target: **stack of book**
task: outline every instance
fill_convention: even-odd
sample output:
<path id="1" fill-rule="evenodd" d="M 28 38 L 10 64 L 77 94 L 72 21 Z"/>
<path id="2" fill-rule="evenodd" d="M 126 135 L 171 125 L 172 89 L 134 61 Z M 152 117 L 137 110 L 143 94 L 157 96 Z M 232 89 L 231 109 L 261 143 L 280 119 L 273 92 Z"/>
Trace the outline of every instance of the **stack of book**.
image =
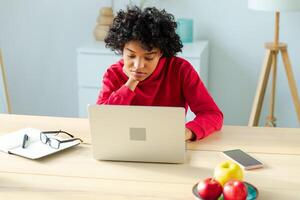
<path id="1" fill-rule="evenodd" d="M 97 24 L 94 30 L 94 36 L 97 41 L 103 41 L 106 36 L 110 26 L 112 24 L 113 20 L 113 11 L 111 7 L 104 7 L 100 9 L 98 18 L 97 19 Z"/>

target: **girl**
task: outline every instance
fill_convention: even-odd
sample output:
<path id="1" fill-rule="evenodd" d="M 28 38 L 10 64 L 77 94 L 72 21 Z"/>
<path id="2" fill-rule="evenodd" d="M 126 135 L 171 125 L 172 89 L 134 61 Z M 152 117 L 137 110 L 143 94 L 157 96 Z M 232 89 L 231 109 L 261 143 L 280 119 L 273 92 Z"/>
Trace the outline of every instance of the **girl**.
<path id="1" fill-rule="evenodd" d="M 105 39 L 106 46 L 119 53 L 124 57 L 118 62 L 112 65 L 106 72 L 103 78 L 103 86 L 98 98 L 97 104 L 126 105 L 161 106 L 183 107 L 187 110 L 189 105 L 191 110 L 196 116 L 194 120 L 186 123 L 186 141 L 192 141 L 201 139 L 207 136 L 213 132 L 221 129 L 223 122 L 223 115 L 205 87 L 197 73 L 191 64 L 182 58 L 176 57 L 176 53 L 181 52 L 182 46 L 179 36 L 175 32 L 177 25 L 172 15 L 163 10 L 159 10 L 153 7 L 142 10 L 137 7 L 130 7 L 126 11 L 120 10 L 115 18 Z"/>

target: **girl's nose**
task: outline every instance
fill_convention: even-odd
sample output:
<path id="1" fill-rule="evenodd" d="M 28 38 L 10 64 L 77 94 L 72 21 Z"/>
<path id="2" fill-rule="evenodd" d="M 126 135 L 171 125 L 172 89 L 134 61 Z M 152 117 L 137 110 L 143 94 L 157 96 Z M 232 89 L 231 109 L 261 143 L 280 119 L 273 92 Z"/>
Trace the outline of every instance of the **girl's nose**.
<path id="1" fill-rule="evenodd" d="M 143 63 L 142 59 L 136 59 L 134 62 L 134 67 L 135 69 L 139 69 L 144 67 L 144 61 Z"/>

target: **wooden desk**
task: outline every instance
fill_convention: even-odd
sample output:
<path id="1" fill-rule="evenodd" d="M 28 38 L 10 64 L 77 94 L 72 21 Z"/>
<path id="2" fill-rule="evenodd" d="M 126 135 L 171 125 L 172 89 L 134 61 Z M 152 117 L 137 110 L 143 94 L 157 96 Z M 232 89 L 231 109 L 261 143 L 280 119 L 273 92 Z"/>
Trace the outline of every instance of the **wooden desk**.
<path id="1" fill-rule="evenodd" d="M 260 127 L 234 126 L 224 126 L 222 130 L 200 141 L 188 144 L 188 149 L 193 150 L 205 150 L 220 151 L 238 148 L 242 149 L 247 152 L 257 153 L 286 154 L 293 154 L 300 155 L 300 128 L 282 128 Z"/>
<path id="2" fill-rule="evenodd" d="M 0 153 L 0 197 L 4 199 L 49 199 L 121 199 L 145 200 L 180 199 L 193 199 L 191 191 L 192 187 L 197 181 L 213 175 L 214 167 L 220 162 L 226 160 L 219 151 L 227 148 L 240 147 L 255 152 L 251 154 L 266 164 L 266 168 L 245 172 L 245 180 L 257 186 L 260 192 L 260 199 L 300 199 L 300 174 L 298 170 L 300 166 L 300 155 L 295 141 L 299 141 L 300 133 L 296 135 L 297 129 L 284 129 L 286 136 L 282 144 L 274 139 L 282 137 L 277 129 L 271 129 L 225 126 L 223 131 L 195 144 L 189 144 L 188 157 L 186 164 L 164 164 L 142 163 L 96 161 L 92 157 L 87 119 L 82 119 L 5 115 L 0 115 L 0 134 L 26 127 L 33 127 L 45 130 L 62 129 L 69 131 L 83 138 L 86 143 L 60 153 L 35 161 L 11 155 Z M 271 137 L 265 148 L 263 142 L 251 143 L 244 134 L 253 133 L 249 137 L 254 140 L 260 140 L 259 134 L 263 134 L 262 139 Z M 281 145 L 278 150 L 277 144 Z M 270 152 L 273 148 L 275 153 Z M 225 141 L 231 142 L 228 145 Z M 293 138 L 287 137 L 289 134 Z"/>

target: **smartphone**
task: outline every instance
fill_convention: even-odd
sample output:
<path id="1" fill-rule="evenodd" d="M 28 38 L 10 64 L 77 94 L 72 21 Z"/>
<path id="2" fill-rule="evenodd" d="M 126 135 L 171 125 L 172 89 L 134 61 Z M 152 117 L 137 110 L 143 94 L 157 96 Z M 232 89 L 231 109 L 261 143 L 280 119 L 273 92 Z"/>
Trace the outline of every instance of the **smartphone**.
<path id="1" fill-rule="evenodd" d="M 248 154 L 243 151 L 239 149 L 237 149 L 233 150 L 223 151 L 222 153 L 229 158 L 236 162 L 243 168 L 246 170 L 254 169 L 263 167 L 263 163 L 262 163 Z"/>

